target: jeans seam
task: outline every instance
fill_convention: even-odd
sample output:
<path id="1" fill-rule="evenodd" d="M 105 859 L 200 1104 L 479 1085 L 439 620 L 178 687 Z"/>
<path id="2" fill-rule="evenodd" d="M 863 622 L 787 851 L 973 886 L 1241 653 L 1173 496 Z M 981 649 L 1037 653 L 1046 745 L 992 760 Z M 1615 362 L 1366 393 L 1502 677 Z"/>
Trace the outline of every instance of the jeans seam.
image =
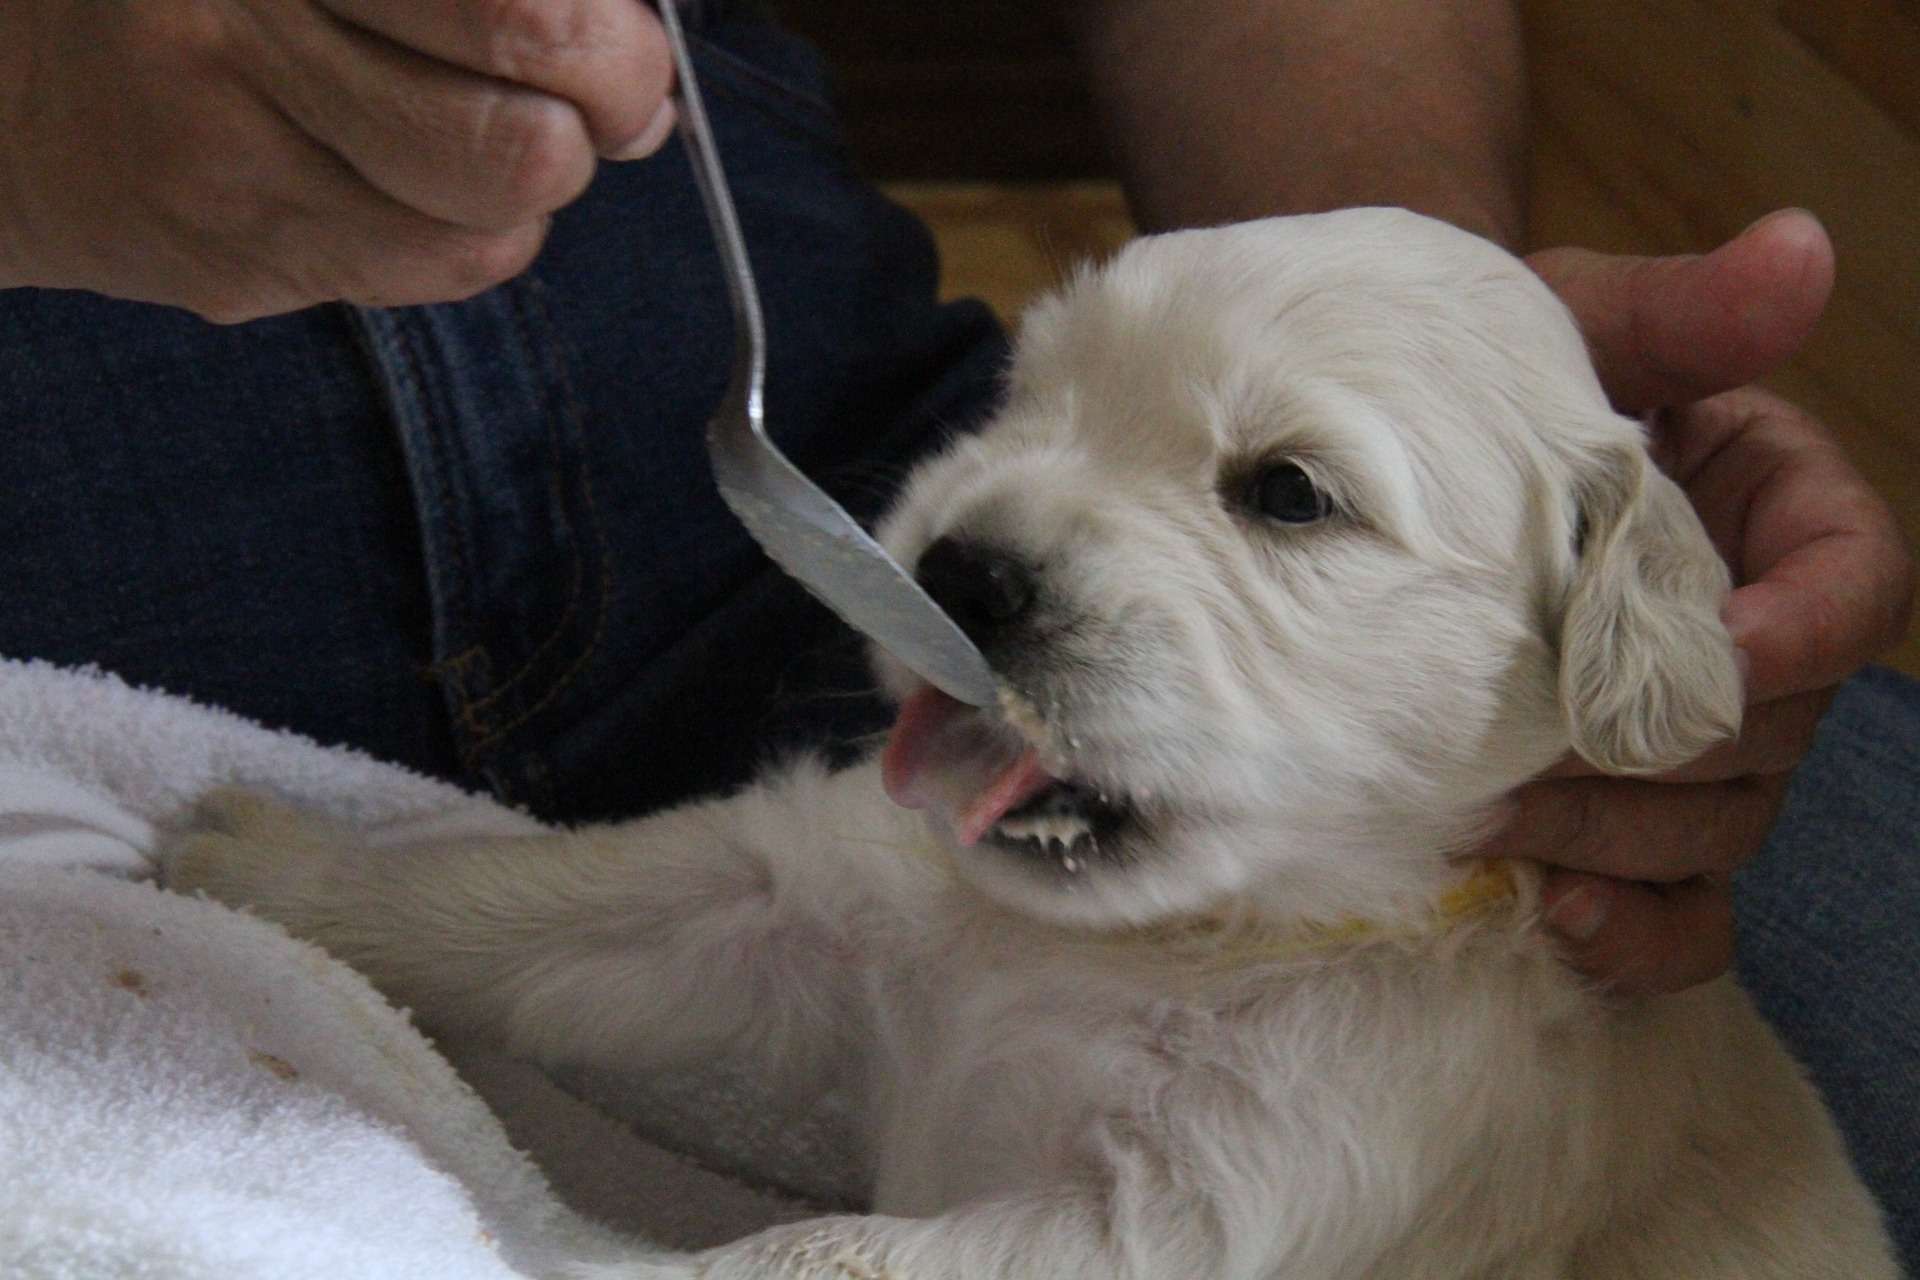
<path id="1" fill-rule="evenodd" d="M 611 548 L 599 515 L 590 471 L 583 455 L 576 455 L 575 475 L 583 503 L 583 523 L 599 553 L 601 568 L 598 585 L 600 602 L 591 636 L 578 656 L 531 705 L 472 743 L 466 753 L 470 761 L 551 705 L 576 680 L 600 648 L 605 636 L 614 582 Z M 535 346 L 525 305 L 529 301 L 545 315 L 536 278 L 528 277 L 526 294 L 513 294 L 513 315 L 526 347 L 543 351 L 552 385 L 561 397 L 565 423 L 578 427 L 585 413 L 552 340 Z M 587 575 L 577 541 L 573 540 L 574 583 L 568 606 L 551 634 L 521 669 L 476 706 L 483 707 L 529 674 L 536 660 L 560 639 L 579 604 Z M 559 425 L 551 429 L 552 455 L 556 461 L 563 455 L 558 439 Z M 571 520 L 568 531 L 579 534 Z"/>
<path id="2" fill-rule="evenodd" d="M 513 673 L 471 703 L 474 711 L 484 713 L 532 674 L 539 661 L 564 638 L 569 624 L 579 609 L 582 583 L 586 577 L 579 555 L 576 550 L 569 557 L 571 569 L 567 603 L 547 635 Z"/>
<path id="3" fill-rule="evenodd" d="M 472 595 L 471 570 L 472 555 L 465 546 L 461 520 L 450 495 L 444 450 L 430 413 L 428 385 L 423 373 L 421 359 L 405 323 L 396 323 L 390 328 L 402 360 L 412 399 L 419 409 L 421 433 L 431 454 L 432 465 L 425 469 L 433 487 L 433 502 L 446 518 L 441 522 L 446 534 L 445 543 L 458 585 L 456 596 L 446 602 L 447 613 L 452 614 L 464 636 L 475 634 L 470 603 Z M 426 668 L 456 704 L 452 709 L 457 722 L 477 733 L 478 723 L 469 689 L 467 669 L 477 662 L 491 664 L 486 644 L 474 641 L 456 653 L 436 660 Z M 439 677 L 444 673 L 455 677 L 451 683 Z"/>
<path id="4" fill-rule="evenodd" d="M 564 639 L 569 624 L 579 610 L 585 572 L 576 538 L 575 522 L 568 517 L 564 502 L 557 505 L 567 537 L 571 573 L 567 602 L 547 635 L 510 676 L 504 678 L 473 704 L 474 710 L 482 713 L 530 676 L 542 658 Z M 536 350 L 526 323 L 519 290 L 511 287 L 506 294 L 523 349 Z M 557 465 L 564 455 L 559 444 L 557 423 L 550 417 L 547 435 L 549 461 Z M 565 397 L 566 413 L 578 413 L 578 407 L 570 397 Z"/>
<path id="5" fill-rule="evenodd" d="M 499 742 L 514 730 L 525 724 L 551 705 L 578 677 L 598 651 L 605 636 L 608 608 L 603 605 L 599 612 L 593 633 L 579 656 L 555 680 L 542 696 L 518 715 L 494 728 L 487 736 L 473 743 L 467 754 L 470 760 L 477 759 L 479 754 Z M 603 593 L 610 594 L 613 578 L 610 564 L 603 563 L 600 585 Z M 590 490 L 587 501 L 592 505 Z"/>
<path id="6" fill-rule="evenodd" d="M 474 679 L 485 681 L 484 669 L 489 665 L 489 656 L 482 645 L 476 644 L 429 666 L 428 672 L 455 701 L 454 716 L 456 724 L 468 735 L 480 735 L 487 731 L 475 711 L 473 700 L 467 692 L 468 682 Z M 481 665 L 483 673 L 476 678 L 468 669 L 477 663 Z M 463 763 L 472 763 L 463 749 Z"/>

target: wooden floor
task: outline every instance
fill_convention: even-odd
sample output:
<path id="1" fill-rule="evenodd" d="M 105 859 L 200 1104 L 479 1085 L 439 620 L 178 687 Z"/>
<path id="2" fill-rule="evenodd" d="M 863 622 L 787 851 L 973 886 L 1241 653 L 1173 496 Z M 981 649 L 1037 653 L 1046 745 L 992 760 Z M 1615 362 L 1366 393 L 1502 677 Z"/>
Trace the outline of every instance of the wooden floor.
<path id="1" fill-rule="evenodd" d="M 1773 208 L 1800 204 L 1822 216 L 1839 249 L 1840 268 L 1834 303 L 1808 350 L 1771 382 L 1829 422 L 1900 514 L 1911 540 L 1920 539 L 1920 0 L 1526 0 L 1534 104 L 1533 243 L 1578 243 L 1621 252 L 1686 252 L 1713 245 Z M 1078 258 L 1111 250 L 1130 233 L 1124 207 L 1111 183 L 1084 180 L 1084 164 L 1059 163 L 1081 181 L 1041 182 L 926 181 L 924 152 L 914 152 L 913 180 L 889 185 L 930 220 L 943 245 L 949 292 L 984 297 L 1007 316 Z M 1062 88 L 1058 49 L 1024 52 L 997 44 L 989 49 L 994 90 L 1023 111 L 1072 116 L 1080 107 Z M 850 77 L 868 98 L 978 83 L 981 70 L 936 58 L 874 71 L 869 37 L 867 71 Z M 1025 179 L 1086 131 L 1074 117 L 1040 127 L 1041 146 L 1013 152 Z M 1920 638 L 1889 656 L 1892 663 L 1920 676 Z M 944 155 L 940 162 L 964 170 L 968 160 Z"/>

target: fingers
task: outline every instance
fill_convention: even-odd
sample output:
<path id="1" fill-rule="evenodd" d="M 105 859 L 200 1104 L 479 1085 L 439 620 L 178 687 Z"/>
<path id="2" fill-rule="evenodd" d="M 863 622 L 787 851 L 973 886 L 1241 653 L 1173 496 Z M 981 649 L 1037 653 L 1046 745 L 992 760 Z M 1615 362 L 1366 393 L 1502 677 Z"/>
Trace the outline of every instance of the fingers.
<path id="1" fill-rule="evenodd" d="M 372 187 L 431 217 L 471 229 L 504 231 L 536 221 L 576 198 L 591 180 L 598 159 L 581 114 L 561 98 L 469 72 L 350 28 L 302 5 L 269 7 L 278 29 L 245 64 L 256 87 L 275 102 L 304 133 L 343 160 Z"/>
<path id="2" fill-rule="evenodd" d="M 499 233 L 474 232 L 437 222 L 394 204 L 386 209 L 354 208 L 351 224 L 318 213 L 302 212 L 255 241 L 259 252 L 244 269 L 220 274 L 207 291 L 187 294 L 179 303 L 215 324 L 237 324 L 331 300 L 378 307 L 407 306 L 469 298 L 521 273 L 538 254 L 548 229 L 545 220 Z M 377 253 L 368 250 L 369 237 L 377 237 L 383 249 Z"/>
<path id="3" fill-rule="evenodd" d="M 219 287 L 211 298 L 194 292 L 183 301 L 206 318 L 230 323 L 335 298 L 368 305 L 402 305 L 467 297 L 522 271 L 541 247 L 550 214 L 575 198 L 591 180 L 598 159 L 589 110 L 598 111 L 604 128 L 624 128 L 619 112 L 633 106 L 634 77 L 622 79 L 613 94 L 583 105 L 539 88 L 470 70 L 349 24 L 302 0 L 251 5 L 233 25 L 227 65 L 258 96 L 262 114 L 288 127 L 272 146 L 279 170 L 234 193 L 236 206 L 265 211 L 236 217 L 216 236 Z M 654 22 L 641 6 L 622 0 L 616 18 L 587 3 L 488 9 L 450 0 L 442 6 L 380 6 L 394 21 L 449 40 L 450 22 L 471 41 L 484 42 L 492 22 L 503 59 L 527 40 L 547 51 L 547 62 L 526 54 L 519 61 L 558 89 L 591 94 L 608 88 L 594 79 L 633 61 L 611 46 L 646 44 Z M 610 45 L 567 43 L 600 33 Z M 665 80 L 658 77 L 640 92 L 665 93 Z"/>
<path id="4" fill-rule="evenodd" d="M 1762 700 L 1823 688 L 1846 677 L 1905 633 L 1913 598 L 1913 564 L 1893 515 L 1815 421 L 1779 399 L 1746 388 L 1665 414 L 1656 433 L 1657 451 L 1679 480 L 1742 585 L 1729 604 L 1725 620 L 1749 661 L 1749 696 Z M 1812 215 L 1790 209 L 1762 220 L 1712 253 L 1701 257 L 1625 258 L 1574 250 L 1547 250 L 1529 261 L 1566 301 L 1587 334 L 1602 381 L 1617 404 L 1633 410 L 1677 404 L 1748 382 L 1790 356 L 1805 339 L 1832 289 L 1832 246 Z"/>
<path id="5" fill-rule="evenodd" d="M 323 0 L 326 10 L 354 25 L 430 57 L 485 76 L 516 83 L 566 101 L 577 108 L 598 152 L 612 159 L 647 154 L 665 140 L 672 123 L 670 58 L 657 16 L 637 0 Z"/>
<path id="6" fill-rule="evenodd" d="M 636 0 L 343 0 L 334 17 L 311 0 L 196 0 L 192 3 L 68 7 L 60 30 L 35 28 L 7 46 L 30 70 L 7 85 L 12 131 L 0 154 L 0 186 L 22 195 L 0 268 L 10 280 L 184 307 L 217 322 L 239 321 L 337 299 L 387 305 L 463 298 L 517 274 L 540 248 L 550 214 L 588 182 L 599 151 L 632 147 L 654 117 L 671 78 L 656 19 Z"/>
<path id="7" fill-rule="evenodd" d="M 1493 851 L 1547 863 L 1546 922 L 1564 936 L 1570 961 L 1592 979 L 1624 992 L 1671 992 L 1722 972 L 1733 947 L 1727 877 L 1764 842 L 1785 793 L 1789 771 L 1806 752 L 1836 684 L 1903 629 L 1912 593 L 1912 566 L 1891 515 L 1816 422 L 1766 393 L 1742 389 L 1666 414 L 1656 431 L 1665 458 L 1741 581 L 1723 616 L 1746 661 L 1747 709 L 1740 738 L 1656 782 L 1592 777 L 1570 762 L 1514 797 L 1515 820 L 1490 843 Z"/>
<path id="8" fill-rule="evenodd" d="M 1618 991 L 1645 993 L 1679 990 L 1724 972 L 1732 957 L 1731 872 L 1762 844 L 1786 792 L 1788 773 L 1809 747 L 1833 686 L 1904 632 L 1913 595 L 1913 567 L 1892 515 L 1817 422 L 1776 398 L 1741 388 L 1796 353 L 1818 318 L 1834 283 L 1832 246 L 1811 214 L 1788 210 L 1762 220 L 1713 253 L 1698 257 L 1624 258 L 1567 249 L 1535 254 L 1529 262 L 1566 302 L 1587 336 L 1601 382 L 1618 407 L 1634 411 L 1672 406 L 1655 425 L 1654 452 L 1680 483 L 1742 586 L 1729 599 L 1723 617 L 1744 658 L 1748 709 L 1740 738 L 1656 782 L 1600 778 L 1571 760 L 1514 796 L 1512 819 L 1485 851 L 1545 863 L 1544 918 L 1564 939 L 1574 967 Z"/>
<path id="9" fill-rule="evenodd" d="M 1817 219 L 1803 210 L 1784 210 L 1759 221 L 1733 240 L 1706 255 L 1653 258 L 1618 256 L 1567 248 L 1537 252 L 1527 260 L 1571 309 L 1586 335 L 1603 385 L 1618 406 L 1632 412 L 1695 399 L 1751 382 L 1788 358 L 1804 343 L 1832 291 L 1834 264 L 1832 246 Z"/>
<path id="10" fill-rule="evenodd" d="M 1632 880 L 1672 884 L 1705 874 L 1729 875 L 1763 842 L 1784 798 L 1788 775 L 1780 774 L 1705 783 L 1670 783 L 1614 778 L 1549 779 L 1527 785 L 1510 797 L 1511 820 L 1479 850 L 1487 856 L 1533 860 L 1561 868 Z"/>
<path id="11" fill-rule="evenodd" d="M 1785 692 L 1843 681 L 1905 634 L 1912 607 L 1911 564 L 1886 554 L 1887 540 L 1867 534 L 1834 532 L 1811 542 L 1777 565 L 1759 581 L 1734 593 L 1726 617 L 1736 641 L 1751 656 L 1754 688 L 1769 692 Z"/>
<path id="12" fill-rule="evenodd" d="M 287 263 L 303 306 L 320 297 L 366 306 L 392 307 L 458 300 L 478 294 L 525 271 L 541 249 L 549 225 L 543 219 L 501 232 L 477 232 L 434 221 L 395 203 L 383 209 L 356 209 L 355 226 L 349 231 L 340 219 L 318 213 L 289 225 L 274 240 L 276 260 Z M 243 320 L 284 308 L 268 308 L 236 317 Z M 379 253 L 368 250 L 371 243 L 382 247 Z"/>
<path id="13" fill-rule="evenodd" d="M 237 323 L 334 299 L 384 307 L 465 298 L 520 273 L 538 252 L 547 230 L 544 218 L 501 232 L 474 231 L 428 217 L 368 185 L 340 159 L 314 146 L 289 123 L 260 115 L 247 137 L 254 150 L 278 156 L 282 182 L 269 194 L 252 188 L 243 174 L 230 174 L 223 185 L 209 183 L 185 210 L 179 227 L 196 256 L 196 266 L 171 301 L 217 323 Z"/>
<path id="14" fill-rule="evenodd" d="M 1679 480 L 1741 583 L 1725 610 L 1726 624 L 1749 661 L 1749 697 L 1765 700 L 1829 686 L 1842 680 L 1905 634 L 1913 602 L 1914 568 L 1904 537 L 1892 512 L 1815 420 L 1781 399 L 1747 388 L 1665 415 L 1658 429 Z"/>
<path id="15" fill-rule="evenodd" d="M 1538 782 L 1515 794 L 1511 822 L 1480 850 L 1489 856 L 1525 858 L 1546 864 L 1542 901 L 1545 923 L 1562 939 L 1569 962 L 1586 977 L 1621 993 L 1648 994 L 1679 990 L 1713 978 L 1730 965 L 1733 945 L 1729 875 L 1762 843 L 1785 797 L 1787 774 L 1714 783 L 1670 784 L 1612 779 L 1571 779 Z"/>
<path id="16" fill-rule="evenodd" d="M 1811 749 L 1821 721 L 1833 701 L 1837 689 L 1828 686 L 1746 707 L 1738 737 L 1657 780 L 1667 784 L 1729 781 L 1747 777 L 1781 775 L 1791 772 Z"/>
<path id="17" fill-rule="evenodd" d="M 1679 991 L 1717 977 L 1731 967 L 1735 948 L 1731 889 L 1724 879 L 1704 877 L 1662 885 L 1636 884 L 1573 872 L 1550 871 L 1543 886 L 1544 917 L 1559 937 L 1567 959 L 1577 971 L 1611 991 L 1625 995 L 1656 995 Z"/>

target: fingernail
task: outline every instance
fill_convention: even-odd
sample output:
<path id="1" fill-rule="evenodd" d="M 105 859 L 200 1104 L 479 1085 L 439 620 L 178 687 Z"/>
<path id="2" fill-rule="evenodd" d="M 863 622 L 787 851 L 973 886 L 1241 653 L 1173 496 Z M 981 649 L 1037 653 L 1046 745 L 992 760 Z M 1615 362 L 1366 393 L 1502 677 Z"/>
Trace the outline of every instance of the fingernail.
<path id="1" fill-rule="evenodd" d="M 1754 595 L 1741 591 L 1735 591 L 1729 598 L 1721 612 L 1721 620 L 1729 635 L 1741 653 L 1745 654 L 1747 641 L 1764 622 L 1764 608 Z"/>
<path id="2" fill-rule="evenodd" d="M 1743 236 L 1757 229 L 1772 220 L 1798 213 L 1806 213 L 1806 210 L 1795 207 L 1789 207 L 1772 210 L 1759 216 L 1744 227 L 1738 234 Z"/>
<path id="3" fill-rule="evenodd" d="M 1599 891 L 1594 886 L 1582 884 L 1570 890 L 1548 907 L 1544 917 L 1549 926 L 1566 938 L 1578 942 L 1588 941 L 1596 936 L 1605 923 L 1606 913 L 1605 904 Z"/>
<path id="4" fill-rule="evenodd" d="M 664 99 L 647 125 L 634 139 L 611 153 L 608 158 L 617 161 L 623 161 L 639 159 L 652 155 L 663 145 L 677 123 L 677 112 L 673 98 Z"/>
<path id="5" fill-rule="evenodd" d="M 1784 222 L 1791 220 L 1800 224 L 1802 234 L 1800 238 L 1810 239 L 1815 236 L 1824 234 L 1824 228 L 1817 214 L 1805 207 L 1793 206 L 1772 211 L 1759 217 L 1741 231 L 1738 236 L 1744 236 L 1769 223 L 1777 221 Z"/>

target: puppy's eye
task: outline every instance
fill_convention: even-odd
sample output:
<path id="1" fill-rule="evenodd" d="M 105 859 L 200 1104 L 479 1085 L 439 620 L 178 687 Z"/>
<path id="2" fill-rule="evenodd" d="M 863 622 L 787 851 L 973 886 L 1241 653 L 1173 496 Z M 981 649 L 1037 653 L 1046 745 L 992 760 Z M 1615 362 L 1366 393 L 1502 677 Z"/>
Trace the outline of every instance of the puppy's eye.
<path id="1" fill-rule="evenodd" d="M 1297 463 L 1281 462 L 1263 468 L 1254 479 L 1251 496 L 1253 506 L 1264 516 L 1283 523 L 1296 524 L 1312 523 L 1328 516 L 1332 510 L 1331 499 Z"/>

